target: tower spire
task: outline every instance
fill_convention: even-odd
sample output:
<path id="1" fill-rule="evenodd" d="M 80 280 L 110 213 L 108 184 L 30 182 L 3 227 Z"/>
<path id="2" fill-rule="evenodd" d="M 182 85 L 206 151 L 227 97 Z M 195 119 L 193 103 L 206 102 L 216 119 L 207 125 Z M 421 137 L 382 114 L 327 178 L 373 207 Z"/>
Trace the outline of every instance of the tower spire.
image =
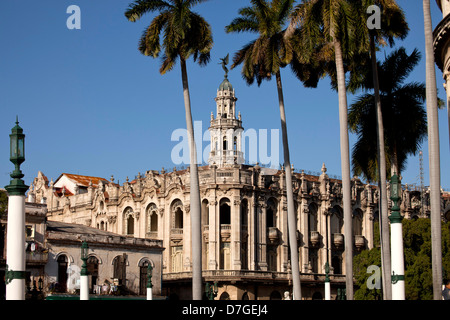
<path id="1" fill-rule="evenodd" d="M 220 85 L 215 99 L 216 103 L 216 118 L 212 113 L 211 118 L 211 125 L 209 129 L 211 137 L 211 149 L 210 156 L 208 161 L 210 165 L 214 164 L 220 166 L 239 164 L 244 163 L 242 148 L 241 144 L 243 127 L 240 114 L 236 119 L 236 101 L 235 92 L 231 84 L 228 79 L 228 70 L 227 65 L 229 61 L 229 54 L 224 58 L 220 58 L 222 67 L 225 72 L 224 79 Z"/>

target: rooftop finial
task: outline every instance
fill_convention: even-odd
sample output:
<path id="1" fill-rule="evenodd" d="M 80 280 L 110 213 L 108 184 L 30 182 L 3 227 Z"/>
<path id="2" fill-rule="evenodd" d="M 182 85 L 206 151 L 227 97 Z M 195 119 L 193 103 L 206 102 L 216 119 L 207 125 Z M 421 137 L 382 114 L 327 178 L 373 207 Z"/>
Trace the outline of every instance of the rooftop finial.
<path id="1" fill-rule="evenodd" d="M 227 54 L 227 55 L 225 58 L 221 58 L 221 63 L 218 64 L 222 64 L 222 67 L 225 72 L 225 77 L 226 79 L 229 71 L 227 67 L 226 66 L 228 65 L 229 61 L 229 54 Z"/>
<path id="2" fill-rule="evenodd" d="M 16 125 L 20 124 L 19 123 L 18 119 L 18 115 L 16 115 Z"/>

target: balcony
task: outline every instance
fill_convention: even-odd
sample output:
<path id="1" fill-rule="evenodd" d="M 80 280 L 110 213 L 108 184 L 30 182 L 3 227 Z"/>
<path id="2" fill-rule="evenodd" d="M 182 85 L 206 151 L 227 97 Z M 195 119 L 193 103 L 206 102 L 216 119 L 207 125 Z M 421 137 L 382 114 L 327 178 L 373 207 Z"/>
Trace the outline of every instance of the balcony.
<path id="1" fill-rule="evenodd" d="M 272 281 L 290 281 L 291 277 L 291 272 L 279 272 L 248 270 L 202 270 L 202 277 L 206 282 L 215 281 L 220 281 L 222 282 L 229 281 L 233 282 L 238 281 L 262 281 L 266 283 Z M 188 271 L 183 272 L 173 273 L 163 273 L 162 277 L 163 281 L 175 281 L 176 284 L 182 281 L 192 282 L 192 272 Z M 312 283 L 323 283 L 325 280 L 325 274 L 321 274 L 301 273 L 301 281 Z M 336 283 L 345 283 L 345 275 L 330 274 L 329 276 L 330 280 Z"/>
<path id="2" fill-rule="evenodd" d="M 172 228 L 171 230 L 170 239 L 173 241 L 178 242 L 182 240 L 183 238 L 183 229 L 181 228 Z"/>
<path id="3" fill-rule="evenodd" d="M 48 252 L 26 252 L 26 263 L 30 265 L 37 265 L 46 264 L 48 261 Z"/>
<path id="4" fill-rule="evenodd" d="M 279 236 L 279 232 L 278 228 L 274 227 L 270 227 L 266 229 L 268 230 L 267 231 L 268 239 L 270 243 L 270 244 L 274 244 L 278 243 L 280 237 Z"/>
<path id="5" fill-rule="evenodd" d="M 226 240 L 226 239 L 230 238 L 231 234 L 231 224 L 221 224 L 220 227 L 220 233 L 222 240 Z"/>
<path id="6" fill-rule="evenodd" d="M 340 233 L 335 233 L 332 235 L 333 241 L 334 246 L 338 248 L 342 248 L 344 245 L 344 235 Z"/>
<path id="7" fill-rule="evenodd" d="M 318 231 L 311 231 L 310 234 L 310 242 L 313 247 L 315 247 L 319 245 L 320 241 L 320 235 Z"/>
<path id="8" fill-rule="evenodd" d="M 365 237 L 361 235 L 355 235 L 354 238 L 355 247 L 359 250 L 363 249 L 365 246 Z"/>

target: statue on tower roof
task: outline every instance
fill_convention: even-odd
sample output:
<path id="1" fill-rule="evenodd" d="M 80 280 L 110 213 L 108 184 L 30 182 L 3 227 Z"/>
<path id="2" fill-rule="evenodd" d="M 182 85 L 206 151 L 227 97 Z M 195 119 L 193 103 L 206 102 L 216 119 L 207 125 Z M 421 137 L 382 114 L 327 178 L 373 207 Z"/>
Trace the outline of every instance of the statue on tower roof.
<path id="1" fill-rule="evenodd" d="M 229 54 L 227 54 L 227 56 L 223 58 L 220 59 L 221 61 L 222 62 L 218 64 L 222 64 L 222 67 L 225 72 L 225 77 L 226 79 L 229 71 L 227 67 L 226 66 L 228 65 L 229 61 Z"/>

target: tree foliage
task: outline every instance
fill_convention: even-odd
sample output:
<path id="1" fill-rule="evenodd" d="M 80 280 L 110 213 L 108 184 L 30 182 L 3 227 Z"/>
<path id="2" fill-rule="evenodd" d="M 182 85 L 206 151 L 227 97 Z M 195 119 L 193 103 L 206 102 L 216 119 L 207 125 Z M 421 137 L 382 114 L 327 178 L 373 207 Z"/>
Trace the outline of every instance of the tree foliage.
<path id="1" fill-rule="evenodd" d="M 389 55 L 383 63 L 378 62 L 378 70 L 380 86 L 380 96 L 383 119 L 386 156 L 386 161 L 390 166 L 394 165 L 397 173 L 402 172 L 405 167 L 408 155 L 416 155 L 427 133 L 427 125 L 426 112 L 424 107 L 425 97 L 425 85 L 421 83 L 404 83 L 408 76 L 420 60 L 420 53 L 415 49 L 409 56 L 404 48 L 399 48 Z M 356 101 L 350 106 L 348 118 L 350 131 L 358 135 L 358 139 L 353 148 L 352 157 L 353 171 L 355 175 L 362 175 L 369 181 L 378 181 L 376 109 L 374 94 L 366 93 L 358 97 Z M 349 84 L 351 90 L 355 90 L 358 86 L 368 91 L 373 88 L 373 78 L 371 68 L 367 68 L 360 77 L 360 82 L 355 81 Z M 386 177 L 390 177 L 390 171 L 387 167 Z"/>
<path id="2" fill-rule="evenodd" d="M 143 55 L 158 58 L 162 52 L 160 73 L 164 74 L 168 71 L 172 70 L 178 58 L 186 61 L 192 54 L 195 61 L 202 66 L 206 65 L 210 60 L 210 54 L 213 44 L 212 30 L 210 26 L 202 16 L 190 10 L 192 7 L 207 0 L 194 0 L 184 1 L 170 0 L 166 1 L 156 0 L 135 0 L 125 12 L 126 19 L 134 23 L 146 14 L 155 12 L 159 14 L 153 19 L 148 27 L 142 34 L 139 44 L 139 50 Z"/>
<path id="3" fill-rule="evenodd" d="M 405 292 L 407 300 L 433 300 L 433 285 L 431 255 L 431 230 L 430 219 L 422 218 L 420 219 L 404 219 L 402 223 L 403 229 L 405 269 Z M 358 288 L 355 292 L 355 300 L 374 300 L 381 297 L 381 290 L 367 289 L 367 281 L 371 275 L 366 269 L 371 265 L 381 266 L 380 249 L 376 244 L 373 249 L 363 251 L 354 258 L 354 272 L 356 283 Z M 443 273 L 444 278 L 450 277 L 450 222 L 442 223 L 442 251 Z"/>
<path id="4" fill-rule="evenodd" d="M 4 191 L 0 191 L 0 216 L 2 216 L 6 213 L 8 204 L 8 200 L 7 193 Z"/>

